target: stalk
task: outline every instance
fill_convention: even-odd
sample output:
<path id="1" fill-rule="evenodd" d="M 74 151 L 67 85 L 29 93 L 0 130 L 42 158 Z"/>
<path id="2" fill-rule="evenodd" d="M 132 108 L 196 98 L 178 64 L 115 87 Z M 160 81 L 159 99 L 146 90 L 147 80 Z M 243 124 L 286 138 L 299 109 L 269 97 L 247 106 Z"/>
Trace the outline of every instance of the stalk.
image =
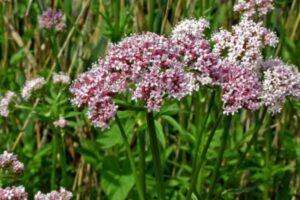
<path id="1" fill-rule="evenodd" d="M 61 170 L 62 176 L 62 186 L 66 187 L 67 185 L 67 168 L 66 155 L 64 139 L 64 134 L 62 130 L 61 129 L 61 133 L 60 142 L 59 142 L 61 146 L 60 149 L 60 160 L 61 158 L 60 162 L 61 168 L 62 172 Z"/>
<path id="2" fill-rule="evenodd" d="M 53 133 L 52 144 L 52 161 L 51 178 L 51 190 L 55 190 L 56 188 L 56 169 L 57 157 L 58 147 L 57 134 L 55 133 Z"/>
<path id="3" fill-rule="evenodd" d="M 196 187 L 197 179 L 202 168 L 202 166 L 205 160 L 206 154 L 209 148 L 211 142 L 213 138 L 218 126 L 220 121 L 221 121 L 223 115 L 222 114 L 218 117 L 217 121 L 214 126 L 208 138 L 204 148 L 201 155 L 199 162 L 193 171 L 195 170 L 195 172 L 192 178 L 192 179 L 191 183 L 190 188 L 186 197 L 187 200 L 191 199 L 191 196 Z"/>
<path id="4" fill-rule="evenodd" d="M 246 149 L 240 157 L 240 158 L 234 168 L 228 179 L 227 183 L 231 182 L 230 181 L 235 175 L 238 169 L 241 165 L 244 160 L 245 160 L 246 156 L 250 149 L 252 145 L 253 145 L 257 138 L 257 136 L 265 118 L 267 111 L 265 107 L 262 114 L 262 115 L 257 125 L 254 130 L 254 133 L 249 142 L 247 145 Z M 226 186 L 228 184 L 225 184 L 225 188 Z"/>
<path id="5" fill-rule="evenodd" d="M 201 130 L 197 139 L 196 147 L 194 155 L 194 160 L 192 168 L 192 171 L 191 184 L 187 197 L 188 200 L 191 196 L 191 195 L 195 188 L 197 178 L 199 174 L 200 170 L 198 170 L 197 166 L 199 166 L 199 163 L 197 162 L 202 162 L 201 158 L 199 161 L 198 159 L 200 152 L 199 153 L 201 143 L 202 143 L 203 134 L 212 108 L 215 95 L 215 92 L 213 92 L 211 97 L 209 106 L 208 111 L 204 120 Z M 218 122 L 217 122 L 215 127 L 217 127 Z M 200 120 L 196 120 L 196 124 L 198 121 Z M 199 116 L 198 114 L 197 116 Z"/>
<path id="6" fill-rule="evenodd" d="M 140 184 L 137 173 L 135 166 L 135 165 L 131 151 L 130 146 L 128 142 L 128 139 L 125 132 L 120 120 L 118 116 L 116 115 L 115 119 L 116 119 L 117 124 L 121 133 L 121 135 L 124 141 L 124 143 L 126 147 L 128 158 L 130 163 L 131 169 L 134 175 L 135 181 L 137 188 L 138 193 L 140 200 L 145 200 L 145 192 L 144 194 Z"/>
<path id="7" fill-rule="evenodd" d="M 163 181 L 161 165 L 160 158 L 159 149 L 157 141 L 156 131 L 155 130 L 154 117 L 152 112 L 147 112 L 147 119 L 148 129 L 150 141 L 151 150 L 154 164 L 154 168 L 156 177 L 156 182 L 158 197 L 159 200 L 165 200 L 165 194 Z"/>
<path id="8" fill-rule="evenodd" d="M 140 132 L 142 133 L 139 133 L 139 172 L 141 188 L 143 194 L 145 195 L 146 193 L 146 179 L 145 164 L 146 164 L 145 160 L 146 156 L 145 146 L 145 142 L 146 136 L 144 132 Z M 144 195 L 144 199 L 146 199 L 145 197 Z"/>
<path id="9" fill-rule="evenodd" d="M 224 153 L 227 141 L 228 138 L 231 121 L 232 116 L 230 115 L 225 118 L 225 125 L 223 134 L 221 147 L 218 155 L 216 164 L 214 168 L 214 173 L 212 181 L 213 180 L 211 187 L 209 191 L 208 198 L 207 198 L 208 200 L 212 199 L 213 192 L 214 192 L 217 181 L 218 181 L 219 173 L 220 168 Z"/>

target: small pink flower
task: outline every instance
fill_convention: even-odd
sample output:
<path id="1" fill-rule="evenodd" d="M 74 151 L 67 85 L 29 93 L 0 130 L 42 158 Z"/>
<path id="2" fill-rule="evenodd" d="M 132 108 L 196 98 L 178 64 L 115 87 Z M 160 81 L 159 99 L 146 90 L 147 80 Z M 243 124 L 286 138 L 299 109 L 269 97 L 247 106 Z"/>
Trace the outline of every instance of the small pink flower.
<path id="1" fill-rule="evenodd" d="M 59 10 L 57 10 L 57 11 L 50 8 L 47 9 L 47 10 L 43 12 L 43 13 L 39 18 L 39 24 L 41 28 L 46 29 L 54 29 L 57 31 L 63 31 L 66 27 L 66 25 L 63 18 L 64 18 L 62 12 Z"/>
<path id="2" fill-rule="evenodd" d="M 265 15 L 273 9 L 273 0 L 237 0 L 237 1 L 234 7 L 234 11 L 239 12 L 243 12 L 243 15 L 248 18 L 253 16 L 256 14 L 258 14 L 258 16 L 263 16 Z"/>
<path id="3" fill-rule="evenodd" d="M 251 20 L 244 18 L 241 22 L 233 27 L 232 32 L 227 31 L 222 29 L 218 32 L 214 34 L 212 38 L 214 45 L 213 52 L 220 56 L 224 62 L 229 63 L 233 63 L 242 66 L 246 68 L 253 69 L 257 67 L 259 61 L 263 59 L 262 54 L 262 49 L 267 46 L 275 47 L 278 42 L 278 39 L 274 33 L 270 31 L 263 27 L 262 23 L 257 23 Z"/>
<path id="4" fill-rule="evenodd" d="M 43 193 L 39 191 L 39 192 L 35 194 L 34 199 L 35 200 L 70 200 L 72 197 L 73 196 L 72 193 L 66 190 L 64 189 L 66 188 L 61 187 L 59 191 L 51 191 L 50 193 L 44 194 Z"/>
<path id="5" fill-rule="evenodd" d="M 10 91 L 9 91 L 7 92 L 6 92 L 5 96 L 1 99 L 0 104 L 0 116 L 7 117 L 8 117 L 9 113 L 9 106 L 14 98 L 16 97 L 16 94 L 14 92 Z"/>
<path id="6" fill-rule="evenodd" d="M 64 128 L 68 126 L 68 122 L 64 117 L 60 116 L 60 118 L 56 121 L 53 122 L 54 127 L 59 128 Z"/>
<path id="7" fill-rule="evenodd" d="M 62 84 L 66 84 L 66 85 L 70 84 L 71 80 L 69 76 L 64 74 L 65 73 L 59 72 L 61 73 L 54 73 L 52 79 L 54 84 L 60 84 L 58 83 Z"/>
<path id="8" fill-rule="evenodd" d="M 43 77 L 39 77 L 37 78 L 32 80 L 26 81 L 25 85 L 22 90 L 21 94 L 22 96 L 25 100 L 29 100 L 29 99 L 34 91 L 41 89 L 46 83 L 45 79 Z"/>
<path id="9" fill-rule="evenodd" d="M 0 188 L 0 200 L 27 200 L 28 196 L 28 195 L 25 191 L 25 190 L 24 186 L 11 186 L 13 187 Z"/>
<path id="10" fill-rule="evenodd" d="M 252 111 L 256 110 L 261 106 L 260 99 L 261 94 L 262 90 L 262 86 L 257 74 L 246 68 L 240 67 L 233 64 L 225 63 L 218 70 L 214 71 L 211 75 L 221 86 L 223 92 L 222 97 L 224 113 L 227 114 L 232 114 L 236 113 L 239 109 L 244 108 Z"/>
<path id="11" fill-rule="evenodd" d="M 262 98 L 263 102 L 268 108 L 271 113 L 275 113 L 280 112 L 285 101 L 288 96 L 290 96 L 295 99 L 300 99 L 300 75 L 294 66 L 287 65 L 279 60 L 268 60 L 262 64 L 264 69 L 263 76 L 263 92 Z"/>
<path id="12" fill-rule="evenodd" d="M 8 169 L 12 172 L 18 174 L 23 172 L 24 170 L 24 164 L 17 159 L 17 156 L 11 153 L 9 153 L 6 151 L 5 151 L 1 154 L 0 155 L 0 168 L 4 169 Z"/>

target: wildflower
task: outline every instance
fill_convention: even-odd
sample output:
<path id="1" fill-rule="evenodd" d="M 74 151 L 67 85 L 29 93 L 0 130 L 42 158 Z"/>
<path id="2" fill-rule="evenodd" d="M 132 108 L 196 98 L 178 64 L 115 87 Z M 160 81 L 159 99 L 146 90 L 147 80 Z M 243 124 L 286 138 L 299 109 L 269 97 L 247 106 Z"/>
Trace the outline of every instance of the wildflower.
<path id="1" fill-rule="evenodd" d="M 12 187 L 0 188 L 0 200 L 27 200 L 28 196 L 28 195 L 25 191 L 25 190 L 24 186 L 14 186 Z"/>
<path id="2" fill-rule="evenodd" d="M 183 55 L 185 66 L 189 66 L 188 71 L 195 71 L 194 75 L 190 74 L 191 79 L 195 81 L 192 85 L 195 90 L 198 87 L 194 85 L 198 82 L 204 85 L 212 84 L 212 80 L 209 75 L 210 69 L 214 67 L 219 65 L 219 61 L 217 56 L 211 52 L 209 43 L 204 37 L 203 31 L 210 27 L 209 22 L 202 18 L 198 20 L 191 19 L 189 20 L 185 20 L 179 23 L 172 31 L 171 38 L 177 45 L 179 49 L 181 57 Z"/>
<path id="3" fill-rule="evenodd" d="M 52 79 L 53 79 L 53 83 L 56 84 L 60 83 L 63 84 L 70 84 L 71 80 L 69 76 L 64 74 L 61 72 L 59 73 L 54 73 Z"/>
<path id="4" fill-rule="evenodd" d="M 262 56 L 261 49 L 267 46 L 275 47 L 278 42 L 277 36 L 272 32 L 263 27 L 261 22 L 256 24 L 254 21 L 244 18 L 238 25 L 234 26 L 232 32 L 227 31 L 222 29 L 218 32 L 214 34 L 212 39 L 215 44 L 213 50 L 213 52 L 222 57 L 222 60 L 227 63 L 233 63 L 250 69 L 254 69 L 257 65 L 259 61 L 263 59 Z"/>
<path id="5" fill-rule="evenodd" d="M 8 117 L 9 113 L 9 106 L 11 103 L 14 97 L 15 99 L 16 95 L 15 93 L 11 91 L 7 91 L 4 97 L 4 98 L 1 99 L 0 104 L 0 115 L 4 117 Z"/>
<path id="6" fill-rule="evenodd" d="M 171 38 L 175 40 L 182 40 L 186 39 L 187 34 L 188 35 L 196 38 L 201 39 L 204 37 L 204 33 L 203 35 L 204 30 L 209 28 L 210 26 L 209 22 L 206 19 L 202 18 L 198 19 L 200 20 L 192 19 L 187 19 L 182 21 L 178 24 L 176 25 L 172 31 L 172 33 Z"/>
<path id="7" fill-rule="evenodd" d="M 50 193 L 44 194 L 43 193 L 39 191 L 39 192 L 35 194 L 34 199 L 35 200 L 70 200 L 72 197 L 73 196 L 72 193 L 66 190 L 64 189 L 66 188 L 61 187 L 59 191 L 51 191 Z"/>
<path id="8" fill-rule="evenodd" d="M 261 106 L 260 99 L 262 88 L 261 83 L 257 75 L 249 69 L 234 65 L 235 64 L 224 63 L 220 68 L 212 73 L 212 77 L 219 82 L 223 91 L 222 98 L 223 104 L 224 114 L 233 114 L 237 112 L 240 108 L 244 108 L 253 111 L 258 109 Z"/>
<path id="9" fill-rule="evenodd" d="M 42 77 L 38 77 L 38 78 L 28 81 L 26 81 L 25 85 L 22 90 L 21 94 L 22 96 L 25 100 L 29 100 L 29 99 L 34 91 L 35 91 L 42 88 L 46 83 L 45 79 Z"/>
<path id="10" fill-rule="evenodd" d="M 54 121 L 53 123 L 54 127 L 59 128 L 64 128 L 68 125 L 68 121 L 64 118 L 61 116 L 60 117 L 57 121 Z"/>
<path id="11" fill-rule="evenodd" d="M 248 18 L 253 16 L 257 13 L 260 17 L 265 15 L 273 9 L 273 4 L 272 6 L 273 0 L 238 0 L 235 5 L 234 7 L 234 11 L 239 12 L 243 12 L 244 16 Z"/>
<path id="12" fill-rule="evenodd" d="M 4 151 L 3 154 L 0 154 L 0 168 L 4 169 L 8 169 L 14 173 L 18 174 L 23 172 L 24 168 L 24 164 L 17 159 L 17 156 L 11 153 L 9 153 L 6 151 Z"/>
<path id="13" fill-rule="evenodd" d="M 181 60 L 179 50 L 176 44 L 164 37 L 153 33 L 147 33 L 140 35 L 135 35 L 125 38 L 119 43 L 111 45 L 106 57 L 100 60 L 87 72 L 78 77 L 71 87 L 71 92 L 74 96 L 72 102 L 78 106 L 84 105 L 89 107 L 89 111 L 88 116 L 95 126 L 105 128 L 109 120 L 113 118 L 117 110 L 117 106 L 113 103 L 112 99 L 116 94 L 126 92 L 131 92 L 133 100 L 141 100 L 145 102 L 148 111 L 156 111 L 160 108 L 163 98 L 172 98 L 179 99 L 191 92 L 188 77 L 184 71 L 184 66 Z"/>
<path id="14" fill-rule="evenodd" d="M 286 97 L 290 96 L 295 99 L 300 99 L 300 75 L 294 67 L 283 63 L 278 60 L 269 60 L 263 63 L 265 70 L 263 73 L 263 93 L 262 97 L 263 103 L 267 106 L 269 111 L 274 114 L 280 112 L 282 108 L 282 104 L 284 104 Z"/>
<path id="15" fill-rule="evenodd" d="M 57 11 L 50 8 L 47 9 L 47 10 L 43 12 L 43 13 L 39 18 L 39 24 L 41 28 L 46 29 L 54 29 L 57 31 L 63 31 L 66 27 L 66 25 L 63 18 L 64 18 L 62 12 L 59 10 L 57 10 Z"/>

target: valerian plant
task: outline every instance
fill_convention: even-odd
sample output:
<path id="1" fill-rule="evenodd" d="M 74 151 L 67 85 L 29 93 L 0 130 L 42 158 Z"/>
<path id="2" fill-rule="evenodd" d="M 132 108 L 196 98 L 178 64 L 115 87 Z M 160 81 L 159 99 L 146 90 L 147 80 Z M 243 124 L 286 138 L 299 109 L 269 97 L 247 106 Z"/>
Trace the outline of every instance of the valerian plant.
<path id="1" fill-rule="evenodd" d="M 28 199 L 43 200 L 80 198 L 121 200 L 126 199 L 229 199 L 245 197 L 267 199 L 276 196 L 290 197 L 294 194 L 283 194 L 282 184 L 298 185 L 297 181 L 285 178 L 296 172 L 285 156 L 288 143 L 298 144 L 290 138 L 281 143 L 281 132 L 293 132 L 299 119 L 296 100 L 300 99 L 300 75 L 296 67 L 279 58 L 282 36 L 275 33 L 272 27 L 266 28 L 268 14 L 279 4 L 269 0 L 237 0 L 234 4 L 203 0 L 199 9 L 204 16 L 195 19 L 188 11 L 196 1 L 184 6 L 167 1 L 165 8 L 162 2 L 147 1 L 147 15 L 142 15 L 145 2 L 136 2 L 134 25 L 129 23 L 130 13 L 123 13 L 130 9 L 125 2 L 112 2 L 111 9 L 105 4 L 86 1 L 77 19 L 73 20 L 72 1 L 51 1 L 51 7 L 47 8 L 42 1 L 27 5 L 27 15 L 32 5 L 41 13 L 35 19 L 43 42 L 39 49 L 49 48 L 44 64 L 52 66 L 27 77 L 17 89 L 6 89 L 0 101 L 0 115 L 7 124 L 1 133 L 17 129 L 18 133 L 7 137 L 7 145 L 0 145 L 4 152 L 0 157 L 0 196 L 0 200 L 24 200 Z M 233 20 L 215 30 L 217 19 L 213 4 L 224 6 L 224 10 L 230 9 Z M 91 36 L 108 32 L 111 42 Z M 296 147 L 289 151 L 289 156 L 299 153 Z M 8 151 L 17 153 L 25 165 Z M 26 56 L 30 61 L 32 52 L 24 50 Z M 104 23 L 104 26 L 93 27 L 92 23 Z M 131 33 L 133 26 L 142 32 Z M 4 18 L 11 31 L 15 28 Z M 130 30 L 127 36 L 120 38 L 126 30 Z M 269 53 L 277 47 L 274 57 Z M 122 13 L 108 14 L 117 10 Z M 90 5 L 95 7 L 87 13 Z M 300 194 L 290 189 L 290 193 Z M 100 58 L 94 62 L 95 55 Z M 297 3 L 293 2 L 292 11 Z M 167 11 L 163 17 L 164 7 Z M 188 17 L 178 17 L 182 14 Z"/>

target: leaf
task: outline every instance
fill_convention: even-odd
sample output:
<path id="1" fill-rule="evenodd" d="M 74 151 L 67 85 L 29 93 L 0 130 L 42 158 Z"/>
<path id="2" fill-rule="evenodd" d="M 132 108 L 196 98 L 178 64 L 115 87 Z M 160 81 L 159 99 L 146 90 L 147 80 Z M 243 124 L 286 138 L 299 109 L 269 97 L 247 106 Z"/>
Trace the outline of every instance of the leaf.
<path id="1" fill-rule="evenodd" d="M 120 131 L 116 124 L 114 123 L 109 130 L 108 130 L 101 134 L 99 134 L 99 136 L 96 141 L 100 146 L 103 149 L 111 148 L 112 147 L 123 142 Z"/>
<path id="2" fill-rule="evenodd" d="M 132 174 L 131 175 L 131 171 L 128 160 L 125 160 L 125 161 L 121 163 L 117 158 L 113 156 L 109 156 L 104 158 L 103 163 L 101 180 L 102 184 L 103 190 L 107 197 L 111 200 L 125 200 L 128 195 L 134 184 L 134 178 Z"/>
<path id="3" fill-rule="evenodd" d="M 24 50 L 22 49 L 20 50 L 14 54 L 12 56 L 9 61 L 10 65 L 14 65 L 18 63 L 18 61 L 20 61 L 25 55 Z"/>
<path id="4" fill-rule="evenodd" d="M 190 143 L 195 143 L 195 138 L 192 136 L 193 135 L 183 129 L 177 121 L 173 118 L 171 116 L 163 115 L 162 118 L 167 121 L 170 125 L 180 133 L 184 140 L 185 139 L 187 141 L 192 142 Z"/>
<path id="5" fill-rule="evenodd" d="M 166 143 L 165 136 L 163 131 L 163 127 L 162 127 L 161 123 L 156 120 L 155 119 L 155 124 L 157 135 L 159 141 L 163 147 L 164 148 L 166 147 Z"/>

